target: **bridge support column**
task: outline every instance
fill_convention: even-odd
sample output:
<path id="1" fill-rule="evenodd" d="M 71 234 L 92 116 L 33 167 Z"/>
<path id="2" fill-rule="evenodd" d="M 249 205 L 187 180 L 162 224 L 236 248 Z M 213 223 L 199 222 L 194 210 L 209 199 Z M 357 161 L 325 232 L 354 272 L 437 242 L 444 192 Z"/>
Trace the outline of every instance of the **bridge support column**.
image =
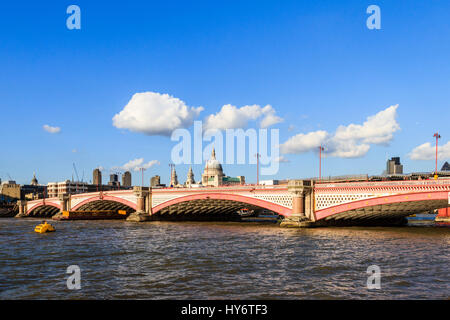
<path id="1" fill-rule="evenodd" d="M 283 227 L 313 227 L 315 218 L 314 220 L 313 206 L 311 206 L 311 200 L 313 196 L 313 180 L 290 180 L 288 183 L 288 189 L 292 194 L 293 198 L 292 207 L 292 211 L 291 215 L 285 217 L 279 226 Z"/>
<path id="2" fill-rule="evenodd" d="M 17 218 L 25 217 L 26 216 L 27 208 L 27 201 L 25 200 L 18 200 L 17 203 L 19 211 L 17 215 L 14 216 Z"/>
<path id="3" fill-rule="evenodd" d="M 58 196 L 60 202 L 61 210 L 62 211 L 69 211 L 70 209 L 70 196 L 67 194 L 62 194 Z"/>
<path id="4" fill-rule="evenodd" d="M 70 195 L 68 194 L 61 194 L 57 196 L 60 202 L 61 211 L 56 214 L 52 217 L 52 220 L 59 220 L 61 217 L 63 212 L 66 211 L 70 211 L 71 207 L 70 202 Z M 44 200 L 45 202 L 45 199 Z"/>
<path id="5" fill-rule="evenodd" d="M 150 220 L 151 204 L 148 200 L 150 195 L 149 188 L 145 187 L 134 187 L 134 189 L 133 190 L 137 197 L 137 208 L 136 212 L 130 214 L 126 220 L 129 221 L 139 222 L 146 221 Z"/>

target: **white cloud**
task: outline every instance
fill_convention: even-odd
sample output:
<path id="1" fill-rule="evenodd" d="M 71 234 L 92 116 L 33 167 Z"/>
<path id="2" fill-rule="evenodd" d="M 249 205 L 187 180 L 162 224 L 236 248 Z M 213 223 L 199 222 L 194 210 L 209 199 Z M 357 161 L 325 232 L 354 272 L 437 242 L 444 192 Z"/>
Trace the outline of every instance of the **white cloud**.
<path id="1" fill-rule="evenodd" d="M 283 156 L 279 156 L 279 157 L 275 159 L 275 162 L 284 163 L 288 163 L 291 161 L 289 160 Z"/>
<path id="2" fill-rule="evenodd" d="M 386 144 L 392 140 L 394 132 L 400 129 L 400 128 L 395 118 L 398 105 L 394 105 L 372 116 L 369 116 L 363 125 L 351 124 L 347 126 L 339 126 L 335 134 L 334 139 L 342 141 L 354 140 L 359 140 L 363 143 Z"/>
<path id="3" fill-rule="evenodd" d="M 300 133 L 288 139 L 285 143 L 281 144 L 280 149 L 281 153 L 286 154 L 297 154 L 306 152 L 314 149 L 320 147 L 327 138 L 329 134 L 325 131 L 316 131 L 305 134 Z"/>
<path id="4" fill-rule="evenodd" d="M 370 149 L 370 144 L 383 145 L 388 145 L 393 138 L 393 134 L 401 128 L 396 120 L 398 104 L 387 108 L 368 118 L 362 125 L 356 124 L 351 124 L 346 126 L 340 125 L 332 135 L 325 131 L 317 131 L 306 134 L 298 134 L 290 138 L 281 145 L 281 153 L 288 153 L 297 154 L 315 150 L 322 145 L 325 149 L 323 153 L 326 156 L 330 156 L 344 158 L 354 158 L 364 156 Z"/>
<path id="5" fill-rule="evenodd" d="M 154 92 L 135 93 L 128 103 L 120 113 L 116 114 L 113 118 L 113 125 L 120 129 L 127 129 L 134 132 L 138 132 L 150 135 L 170 135 L 172 131 L 178 128 L 186 128 L 192 125 L 195 118 L 198 117 L 204 107 L 189 107 L 181 100 L 167 94 L 162 94 Z"/>
<path id="6" fill-rule="evenodd" d="M 265 117 L 261 120 L 260 125 L 261 128 L 265 128 L 269 127 L 278 123 L 280 123 L 284 120 L 282 118 L 276 115 L 276 112 L 271 105 L 266 105 L 262 110 L 262 112 L 264 116 Z"/>
<path id="7" fill-rule="evenodd" d="M 323 154 L 325 156 L 329 156 L 343 158 L 356 158 L 364 156 L 370 149 L 370 145 L 365 143 L 360 144 L 355 140 L 351 139 L 347 140 L 340 140 L 332 138 L 332 139 L 325 143 Z"/>
<path id="8" fill-rule="evenodd" d="M 53 127 L 46 124 L 44 126 L 43 124 L 43 129 L 48 132 L 52 134 L 59 133 L 61 132 L 61 128 L 59 127 Z"/>
<path id="9" fill-rule="evenodd" d="M 141 168 L 148 169 L 154 166 L 154 165 L 158 165 L 161 163 L 160 162 L 156 160 L 152 160 L 146 163 L 144 163 L 144 158 L 136 158 L 138 159 L 131 160 L 125 164 L 119 167 L 115 167 L 111 168 L 114 170 L 135 171 L 139 171 Z"/>
<path id="10" fill-rule="evenodd" d="M 247 127 L 249 121 L 261 118 L 260 125 L 261 128 L 266 128 L 283 121 L 283 119 L 277 116 L 275 110 L 271 105 L 267 105 L 264 107 L 257 105 L 248 105 L 238 108 L 230 104 L 228 104 L 223 106 L 218 113 L 209 115 L 204 122 L 204 130 L 213 129 L 221 130 L 230 129 L 243 128 Z"/>
<path id="11" fill-rule="evenodd" d="M 414 148 L 408 155 L 410 159 L 415 160 L 430 160 L 435 159 L 436 155 L 436 146 L 428 142 Z M 443 160 L 450 158 L 450 140 L 447 143 L 441 146 L 438 145 L 438 159 Z"/>

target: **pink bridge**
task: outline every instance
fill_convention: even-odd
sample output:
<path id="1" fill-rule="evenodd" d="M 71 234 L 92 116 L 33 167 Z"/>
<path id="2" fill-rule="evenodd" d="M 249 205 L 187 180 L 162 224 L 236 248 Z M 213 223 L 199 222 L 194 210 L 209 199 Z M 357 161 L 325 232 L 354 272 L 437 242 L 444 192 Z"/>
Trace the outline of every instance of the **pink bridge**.
<path id="1" fill-rule="evenodd" d="M 181 218 L 191 216 L 199 218 L 203 217 L 235 215 L 239 209 L 247 208 L 259 211 L 266 210 L 287 217 L 305 216 L 309 221 L 315 222 L 364 221 L 382 219 L 397 219 L 413 214 L 442 208 L 440 216 L 448 218 L 448 211 L 450 195 L 450 180 L 395 181 L 383 182 L 333 183 L 316 184 L 311 180 L 290 180 L 288 185 L 276 186 L 249 186 L 206 188 L 176 188 L 154 189 L 136 187 L 132 190 L 88 193 L 29 201 L 19 206 L 23 216 L 51 216 L 62 211 L 125 210 L 129 213 L 138 212 L 159 218 Z"/>

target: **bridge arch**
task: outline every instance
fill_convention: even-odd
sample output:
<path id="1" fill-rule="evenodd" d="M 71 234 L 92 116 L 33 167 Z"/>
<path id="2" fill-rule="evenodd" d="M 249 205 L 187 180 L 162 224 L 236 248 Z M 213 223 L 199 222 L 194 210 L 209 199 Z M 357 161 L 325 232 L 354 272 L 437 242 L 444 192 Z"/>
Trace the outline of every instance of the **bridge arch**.
<path id="1" fill-rule="evenodd" d="M 86 199 L 79 203 L 75 206 L 71 208 L 71 211 L 80 211 L 103 210 L 125 210 L 128 212 L 136 211 L 137 206 L 136 203 L 117 197 L 104 195 L 102 196 L 99 195 Z"/>
<path id="2" fill-rule="evenodd" d="M 405 217 L 415 213 L 419 213 L 431 210 L 443 208 L 448 206 L 449 191 L 434 191 L 432 192 L 426 192 L 406 193 L 359 200 L 338 205 L 316 211 L 315 214 L 316 220 L 363 219 L 398 218 Z"/>
<path id="3" fill-rule="evenodd" d="M 235 215 L 239 209 L 245 208 L 256 209 L 264 209 L 272 211 L 283 216 L 290 216 L 292 209 L 264 200 L 251 197 L 233 194 L 221 193 L 202 193 L 179 197 L 162 203 L 152 208 L 152 214 L 156 214 L 161 216 L 175 213 L 175 215 L 184 216 L 191 214 L 195 214 L 206 218 L 212 215 L 212 213 L 216 213 L 219 215 Z"/>
<path id="4" fill-rule="evenodd" d="M 60 212 L 61 210 L 61 206 L 50 202 L 48 203 L 42 203 L 31 208 L 31 209 L 27 210 L 26 216 L 31 217 L 50 217 Z"/>

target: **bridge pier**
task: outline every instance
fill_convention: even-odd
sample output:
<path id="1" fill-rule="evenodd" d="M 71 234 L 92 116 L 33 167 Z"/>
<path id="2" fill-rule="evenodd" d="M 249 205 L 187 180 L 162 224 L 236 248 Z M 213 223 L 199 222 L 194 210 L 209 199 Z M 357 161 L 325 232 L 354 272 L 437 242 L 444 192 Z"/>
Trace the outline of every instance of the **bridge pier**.
<path id="1" fill-rule="evenodd" d="M 288 189 L 290 193 L 291 191 L 293 197 L 292 202 L 292 214 L 284 218 L 280 225 L 282 227 L 311 227 L 315 225 L 314 208 L 314 191 L 313 193 L 314 181 L 312 180 L 290 180 L 288 183 Z"/>
<path id="2" fill-rule="evenodd" d="M 71 207 L 70 202 L 70 195 L 68 194 L 61 194 L 57 196 L 60 203 L 60 208 L 61 208 L 60 212 L 59 212 L 52 217 L 53 220 L 58 220 L 61 218 L 64 211 L 70 211 Z"/>
<path id="3" fill-rule="evenodd" d="M 62 194 L 58 196 L 60 203 L 61 208 L 61 212 L 65 211 L 69 211 L 70 209 L 70 196 L 67 194 Z"/>
<path id="4" fill-rule="evenodd" d="M 18 200 L 17 203 L 19 210 L 18 214 L 14 216 L 17 218 L 25 217 L 26 216 L 27 208 L 27 201 L 25 200 Z"/>
<path id="5" fill-rule="evenodd" d="M 144 187 L 134 187 L 133 190 L 137 198 L 137 208 L 136 212 L 132 213 L 127 217 L 126 221 L 140 222 L 147 221 L 151 219 L 152 206 L 151 195 L 151 189 Z"/>

